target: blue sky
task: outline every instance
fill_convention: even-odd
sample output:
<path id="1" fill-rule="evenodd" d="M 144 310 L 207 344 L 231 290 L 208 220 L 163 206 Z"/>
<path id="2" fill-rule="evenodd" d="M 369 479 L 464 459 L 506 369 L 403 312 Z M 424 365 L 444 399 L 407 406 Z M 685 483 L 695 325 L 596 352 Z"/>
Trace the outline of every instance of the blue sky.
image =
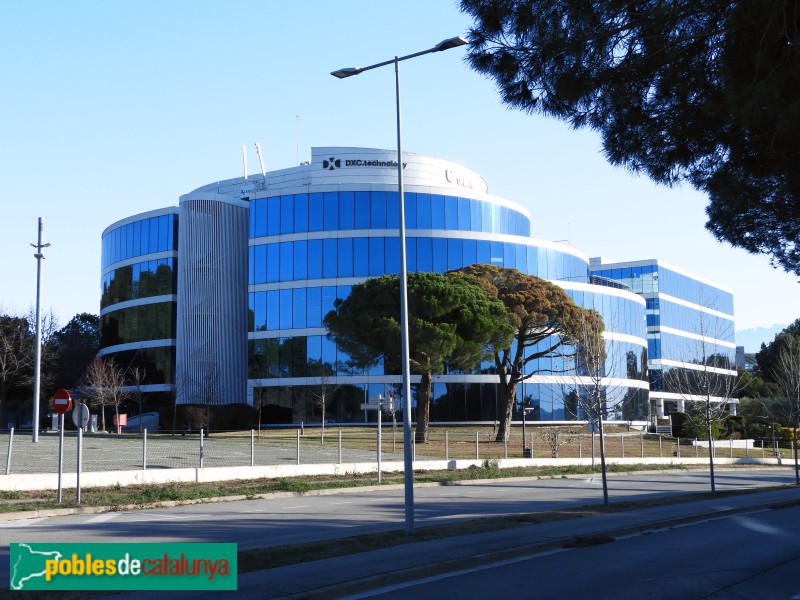
<path id="1" fill-rule="evenodd" d="M 45 241 L 51 243 L 43 267 L 43 307 L 52 308 L 63 324 L 77 312 L 99 312 L 100 237 L 105 226 L 134 213 L 177 204 L 178 196 L 211 181 L 242 175 L 240 145 L 247 144 L 251 174 L 258 170 L 253 142 L 262 143 L 267 170 L 288 167 L 310 157 L 310 146 L 395 147 L 394 72 L 386 67 L 341 82 L 328 74 L 337 68 L 370 64 L 428 48 L 446 38 L 466 33 L 471 21 L 449 0 L 302 2 L 266 1 L 46 1 L 0 0 L 0 257 L 0 309 L 25 313 L 35 302 L 36 266 L 29 243 L 36 241 L 37 217 L 45 219 Z M 771 268 L 766 257 L 754 256 L 715 241 L 704 228 L 706 197 L 690 189 L 660 187 L 604 162 L 597 134 L 503 107 L 492 82 L 468 69 L 461 48 L 404 62 L 401 67 L 404 149 L 461 163 L 483 175 L 491 192 L 522 204 L 531 212 L 533 237 L 567 241 L 588 255 L 623 260 L 658 258 L 734 289 L 738 330 L 789 323 L 800 316 L 797 278 Z"/>

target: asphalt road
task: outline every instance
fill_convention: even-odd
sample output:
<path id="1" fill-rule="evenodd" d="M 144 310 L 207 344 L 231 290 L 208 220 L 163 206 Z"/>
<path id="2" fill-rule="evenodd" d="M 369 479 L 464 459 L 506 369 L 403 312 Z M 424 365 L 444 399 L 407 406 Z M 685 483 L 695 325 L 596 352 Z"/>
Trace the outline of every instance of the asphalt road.
<path id="1" fill-rule="evenodd" d="M 350 600 L 369 598 L 384 600 L 439 600 L 444 597 L 464 599 L 483 598 L 558 600 L 590 596 L 594 600 L 616 600 L 620 598 L 655 599 L 763 599 L 800 599 L 800 506 L 779 510 L 761 509 L 753 512 L 710 519 L 697 523 L 653 530 L 613 539 L 597 538 L 598 544 L 589 547 L 559 549 L 425 578 L 346 597 Z"/>
<path id="2" fill-rule="evenodd" d="M 164 509 L 53 517 L 0 522 L 0 581 L 8 585 L 8 544 L 12 542 L 235 542 L 243 549 L 330 539 L 378 531 L 402 529 L 403 520 L 403 489 L 394 487 L 339 491 L 322 495 L 286 496 L 248 501 L 196 505 Z M 497 480 L 448 486 L 416 486 L 415 491 L 416 527 L 481 516 L 539 511 L 601 502 L 602 495 L 599 478 L 562 478 L 539 480 Z M 610 476 L 611 502 L 691 492 L 706 492 L 709 488 L 707 472 L 685 472 L 636 473 Z M 793 472 L 787 468 L 718 470 L 717 487 L 721 490 L 794 483 Z"/>

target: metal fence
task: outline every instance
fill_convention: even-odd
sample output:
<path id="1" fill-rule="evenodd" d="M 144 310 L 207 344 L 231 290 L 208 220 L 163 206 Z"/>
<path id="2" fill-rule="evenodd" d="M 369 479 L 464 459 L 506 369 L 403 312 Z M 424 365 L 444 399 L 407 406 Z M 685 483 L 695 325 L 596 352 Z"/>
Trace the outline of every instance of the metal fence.
<path id="1" fill-rule="evenodd" d="M 285 465 L 292 464 L 330 464 L 375 462 L 377 453 L 377 431 L 373 428 L 324 429 L 306 428 L 256 431 L 173 434 L 85 434 L 82 439 L 82 471 L 90 471 Z M 492 459 L 509 458 L 587 458 L 600 456 L 599 435 L 545 427 L 528 428 L 524 438 L 519 428 L 512 428 L 508 440 L 498 442 L 491 427 L 483 428 L 431 429 L 427 444 L 413 444 L 414 460 Z M 631 431 L 604 435 L 606 458 L 708 457 L 709 448 L 696 444 L 696 440 Z M 38 443 L 31 443 L 30 436 L 11 431 L 0 434 L 0 469 L 5 468 L 5 473 L 52 473 L 57 471 L 59 434 L 55 432 L 40 434 Z M 742 441 L 718 441 L 714 456 L 736 458 L 759 458 L 790 457 L 793 450 L 789 442 L 766 439 L 742 445 Z M 382 430 L 381 456 L 384 461 L 401 461 L 403 456 L 403 435 L 401 426 L 393 430 L 390 424 Z M 76 470 L 78 439 L 77 432 L 64 432 L 64 471 Z"/>

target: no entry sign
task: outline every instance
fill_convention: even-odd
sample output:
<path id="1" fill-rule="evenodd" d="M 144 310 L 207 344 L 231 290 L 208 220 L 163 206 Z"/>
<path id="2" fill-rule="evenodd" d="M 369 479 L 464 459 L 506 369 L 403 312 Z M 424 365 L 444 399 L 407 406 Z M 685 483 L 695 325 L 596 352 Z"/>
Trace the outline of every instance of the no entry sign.
<path id="1" fill-rule="evenodd" d="M 70 410 L 72 404 L 71 400 L 71 396 L 67 390 L 59 389 L 54 393 L 53 402 L 54 410 L 59 414 L 64 414 Z"/>

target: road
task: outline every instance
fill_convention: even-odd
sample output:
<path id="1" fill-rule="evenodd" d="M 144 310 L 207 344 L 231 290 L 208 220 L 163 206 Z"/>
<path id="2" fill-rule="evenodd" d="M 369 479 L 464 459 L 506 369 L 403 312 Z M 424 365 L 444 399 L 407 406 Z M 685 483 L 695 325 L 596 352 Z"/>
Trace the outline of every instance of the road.
<path id="1" fill-rule="evenodd" d="M 8 583 L 8 543 L 15 542 L 234 542 L 242 549 L 333 539 L 372 532 L 401 529 L 403 521 L 403 490 L 399 487 L 345 490 L 322 495 L 282 496 L 256 500 L 193 505 L 173 508 L 53 517 L 0 522 L 0 581 Z M 602 495 L 599 478 L 572 477 L 555 479 L 503 479 L 444 486 L 416 486 L 415 491 L 415 513 L 417 527 L 483 516 L 533 512 L 601 502 Z M 709 490 L 708 473 L 679 471 L 609 475 L 610 498 L 612 502 L 692 492 L 704 492 Z M 718 470 L 717 489 L 724 490 L 793 483 L 793 471 L 787 468 Z"/>
<path id="2" fill-rule="evenodd" d="M 559 549 L 417 580 L 347 597 L 351 600 L 370 598 L 382 600 L 439 600 L 444 597 L 467 599 L 487 598 L 557 600 L 590 596 L 594 600 L 616 600 L 620 598 L 733 600 L 758 598 L 763 600 L 800 598 L 800 506 L 778 510 L 764 510 L 712 519 L 686 526 L 669 527 L 608 540 L 589 547 Z"/>

